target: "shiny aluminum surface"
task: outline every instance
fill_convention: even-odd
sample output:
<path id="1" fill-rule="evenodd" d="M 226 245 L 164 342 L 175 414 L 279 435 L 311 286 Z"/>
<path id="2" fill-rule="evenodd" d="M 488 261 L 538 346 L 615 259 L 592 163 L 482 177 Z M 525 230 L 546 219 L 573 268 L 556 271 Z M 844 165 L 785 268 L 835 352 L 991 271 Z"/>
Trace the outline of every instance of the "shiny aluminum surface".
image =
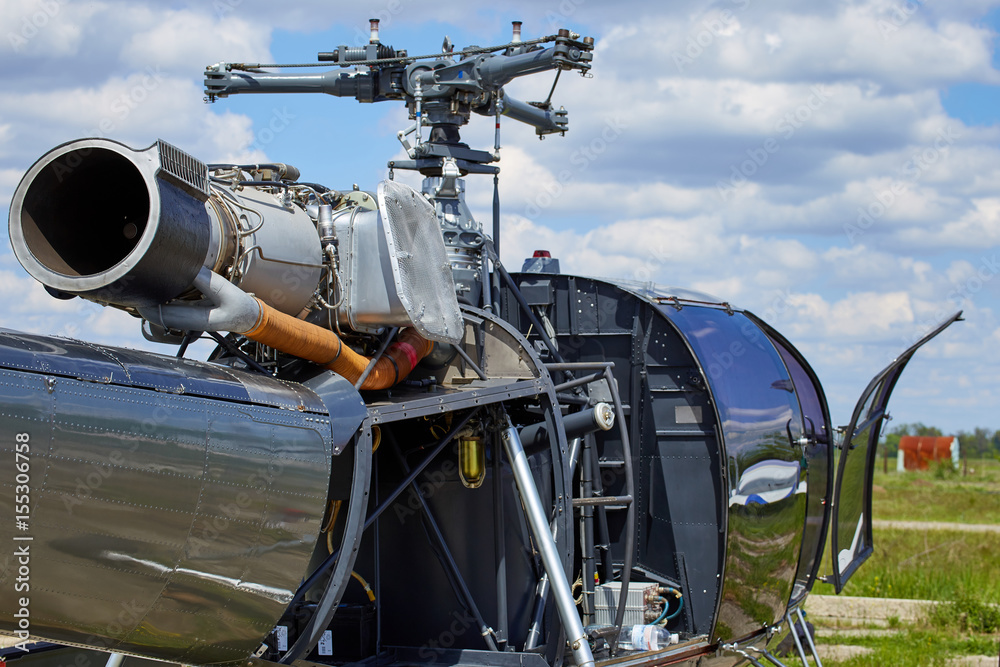
<path id="1" fill-rule="evenodd" d="M 726 526 L 726 561 L 722 577 L 724 584 L 714 636 L 724 640 L 744 638 L 780 620 L 785 612 L 798 564 L 806 502 L 806 472 L 801 463 L 801 454 L 792 443 L 802 435 L 802 415 L 794 385 L 779 354 L 761 330 L 741 312 L 685 305 L 681 310 L 663 309 L 687 340 L 702 367 L 714 401 L 723 435 L 729 499 Z"/>
<path id="2" fill-rule="evenodd" d="M 455 286 L 436 214 L 421 194 L 410 187 L 386 180 L 378 188 L 378 211 L 357 209 L 349 215 L 338 215 L 334 220 L 338 238 L 341 270 L 339 278 L 345 294 L 339 313 L 356 330 L 371 331 L 387 326 L 414 326 L 426 339 L 458 344 L 465 330 L 455 291 Z"/>
<path id="3" fill-rule="evenodd" d="M 330 419 L 318 397 L 307 389 L 258 376 L 243 384 L 245 374 L 207 364 L 6 332 L 0 336 L 0 456 L 5 471 L 15 459 L 16 433 L 30 443 L 30 516 L 25 525 L 15 523 L 13 474 L 0 479 L 0 540 L 11 545 L 15 536 L 29 536 L 31 636 L 192 664 L 236 663 L 254 651 L 281 615 L 306 572 L 326 505 L 332 452 Z M 17 628 L 15 595 L 0 595 L 0 629 L 11 633 Z M 19 568 L 8 549 L 0 558 L 0 589 L 12 591 Z"/>

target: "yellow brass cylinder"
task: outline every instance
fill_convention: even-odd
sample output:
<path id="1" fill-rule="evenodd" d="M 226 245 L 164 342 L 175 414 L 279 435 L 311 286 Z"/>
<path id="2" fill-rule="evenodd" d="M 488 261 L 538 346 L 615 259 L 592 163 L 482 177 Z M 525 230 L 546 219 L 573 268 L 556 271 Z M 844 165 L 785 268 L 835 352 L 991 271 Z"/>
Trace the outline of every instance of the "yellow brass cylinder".
<path id="1" fill-rule="evenodd" d="M 462 484 L 468 488 L 478 488 L 483 482 L 486 473 L 485 450 L 481 437 L 475 435 L 467 434 L 459 437 L 458 449 L 459 473 Z"/>

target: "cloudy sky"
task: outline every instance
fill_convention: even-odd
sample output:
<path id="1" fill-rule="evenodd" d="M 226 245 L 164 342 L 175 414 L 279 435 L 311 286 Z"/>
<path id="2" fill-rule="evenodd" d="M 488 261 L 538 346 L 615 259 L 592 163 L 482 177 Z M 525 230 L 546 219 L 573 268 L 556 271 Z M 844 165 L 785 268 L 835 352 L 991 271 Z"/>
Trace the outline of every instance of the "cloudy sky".
<path id="1" fill-rule="evenodd" d="M 922 350 L 903 377 L 890 408 L 896 423 L 920 421 L 946 429 L 999 428 L 1000 294 L 1000 73 L 995 50 L 1000 0 L 799 2 L 748 0 L 685 2 L 554 0 L 464 4 L 460 20 L 453 5 L 397 0 L 345 3 L 311 1 L 277 4 L 259 0 L 153 1 L 0 0 L 0 205 L 5 211 L 22 173 L 49 148 L 76 137 L 105 136 L 142 148 L 161 137 L 206 161 L 275 160 L 296 164 L 306 179 L 343 190 L 354 183 L 371 190 L 386 175 L 385 162 L 401 153 L 394 133 L 406 124 L 401 106 L 313 96 L 245 96 L 204 104 L 201 72 L 215 62 L 307 62 L 338 45 L 363 43 L 369 17 L 382 18 L 382 41 L 413 53 L 436 52 L 447 34 L 457 46 L 506 43 L 512 19 L 523 20 L 526 39 L 567 27 L 597 40 L 592 78 L 562 76 L 553 101 L 569 109 L 570 133 L 539 142 L 528 127 L 504 123 L 501 186 L 504 261 L 515 268 L 533 248 L 549 248 L 567 271 L 699 288 L 753 311 L 773 324 L 804 352 L 824 382 L 836 423 L 846 423 L 855 399 L 870 377 L 937 321 L 961 308 L 967 318 Z M 81 301 L 55 302 L 22 271 L 6 243 L 0 254 L 0 326 L 149 348 L 131 317 Z M 552 80 L 545 75 L 514 83 L 507 90 L 520 99 L 544 99 Z M 491 182 L 468 182 L 469 201 L 481 219 L 489 221 Z M 463 135 L 475 147 L 492 147 L 492 123 L 477 117 Z"/>

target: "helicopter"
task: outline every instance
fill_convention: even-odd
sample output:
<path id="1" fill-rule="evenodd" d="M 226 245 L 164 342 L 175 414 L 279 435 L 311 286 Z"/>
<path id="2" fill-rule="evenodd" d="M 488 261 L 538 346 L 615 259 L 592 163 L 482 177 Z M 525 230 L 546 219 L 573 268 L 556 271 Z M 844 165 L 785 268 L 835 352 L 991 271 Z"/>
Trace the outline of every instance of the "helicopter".
<path id="1" fill-rule="evenodd" d="M 139 150 L 102 137 L 70 141 L 47 152 L 26 172 L 12 199 L 9 228 L 16 259 L 56 299 L 83 298 L 134 315 L 145 339 L 175 349 L 167 356 L 9 330 L 0 330 L 0 450 L 15 463 L 15 483 L 0 485 L 0 537 L 17 548 L 0 569 L 0 584 L 17 592 L 0 602 L 0 630 L 20 640 L 1 654 L 9 663 L 77 665 L 168 662 L 183 665 L 495 665 L 499 667 L 771 663 L 783 629 L 791 629 L 799 659 L 820 661 L 811 637 L 797 634 L 829 533 L 832 583 L 838 593 L 873 551 L 871 493 L 876 447 L 892 389 L 917 350 L 962 317 L 958 312 L 921 337 L 869 382 L 845 428 L 834 428 L 819 378 L 791 342 L 756 315 L 719 298 L 689 289 L 563 273 L 550 251 L 538 251 L 513 273 L 499 260 L 499 129 L 501 118 L 528 124 L 540 137 L 568 131 L 568 111 L 551 103 L 518 101 L 504 87 L 517 78 L 545 72 L 589 74 L 595 40 L 568 30 L 524 40 L 518 21 L 507 44 L 416 55 L 384 44 L 373 19 L 368 43 L 317 54 L 318 75 L 268 63 L 215 63 L 204 71 L 208 102 L 246 94 L 318 94 L 405 105 L 411 125 L 397 134 L 407 158 L 388 161 L 390 178 L 369 191 L 307 182 L 293 165 L 206 163 L 163 140 Z M 465 202 L 466 177 L 494 176 L 493 224 L 489 234 Z M 463 143 L 461 129 L 477 116 L 494 119 L 498 131 L 492 151 Z M 204 362 L 187 357 L 190 345 L 207 337 L 217 346 Z M 397 169 L 422 175 L 420 192 L 393 179 Z"/>

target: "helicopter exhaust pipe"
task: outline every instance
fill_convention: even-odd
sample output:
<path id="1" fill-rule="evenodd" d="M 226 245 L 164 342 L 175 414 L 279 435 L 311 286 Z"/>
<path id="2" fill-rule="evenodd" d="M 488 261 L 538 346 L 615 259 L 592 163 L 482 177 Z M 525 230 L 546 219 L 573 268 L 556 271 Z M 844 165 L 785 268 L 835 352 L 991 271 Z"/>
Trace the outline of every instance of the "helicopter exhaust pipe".
<path id="1" fill-rule="evenodd" d="M 58 146 L 35 163 L 16 188 L 10 211 L 10 236 L 15 255 L 24 268 L 51 291 L 125 307 L 151 306 L 173 299 L 189 288 L 207 257 L 212 235 L 210 217 L 205 204 L 209 197 L 207 167 L 162 141 L 141 152 L 107 139 L 82 139 Z"/>
<path id="2" fill-rule="evenodd" d="M 318 231 L 307 213 L 285 199 L 246 183 L 236 191 L 210 187 L 208 166 L 162 140 L 142 151 L 105 139 L 84 139 L 57 146 L 34 164 L 17 187 L 10 210 L 10 235 L 15 254 L 23 267 L 57 297 L 79 296 L 100 303 L 129 309 L 163 330 L 232 331 L 284 352 L 312 361 L 356 382 L 366 373 L 363 389 L 383 389 L 405 378 L 415 365 L 432 350 L 433 344 L 415 331 L 406 330 L 366 374 L 371 360 L 347 347 L 334 332 L 295 317 L 310 303 L 324 267 Z M 456 302 L 452 337 L 462 328 Z M 284 166 L 282 173 L 293 179 L 297 172 Z"/>
<path id="3" fill-rule="evenodd" d="M 252 188 L 224 195 L 210 188 L 207 165 L 162 140 L 140 151 L 107 139 L 91 138 L 65 143 L 48 152 L 29 169 L 15 191 L 10 210 L 10 238 L 15 255 L 26 271 L 58 297 L 79 296 L 102 304 L 135 309 L 158 306 L 187 295 L 203 267 L 229 276 L 230 280 L 282 312 L 295 315 L 308 303 L 322 270 L 321 248 L 313 222 L 303 210 L 282 203 L 272 194 Z"/>

